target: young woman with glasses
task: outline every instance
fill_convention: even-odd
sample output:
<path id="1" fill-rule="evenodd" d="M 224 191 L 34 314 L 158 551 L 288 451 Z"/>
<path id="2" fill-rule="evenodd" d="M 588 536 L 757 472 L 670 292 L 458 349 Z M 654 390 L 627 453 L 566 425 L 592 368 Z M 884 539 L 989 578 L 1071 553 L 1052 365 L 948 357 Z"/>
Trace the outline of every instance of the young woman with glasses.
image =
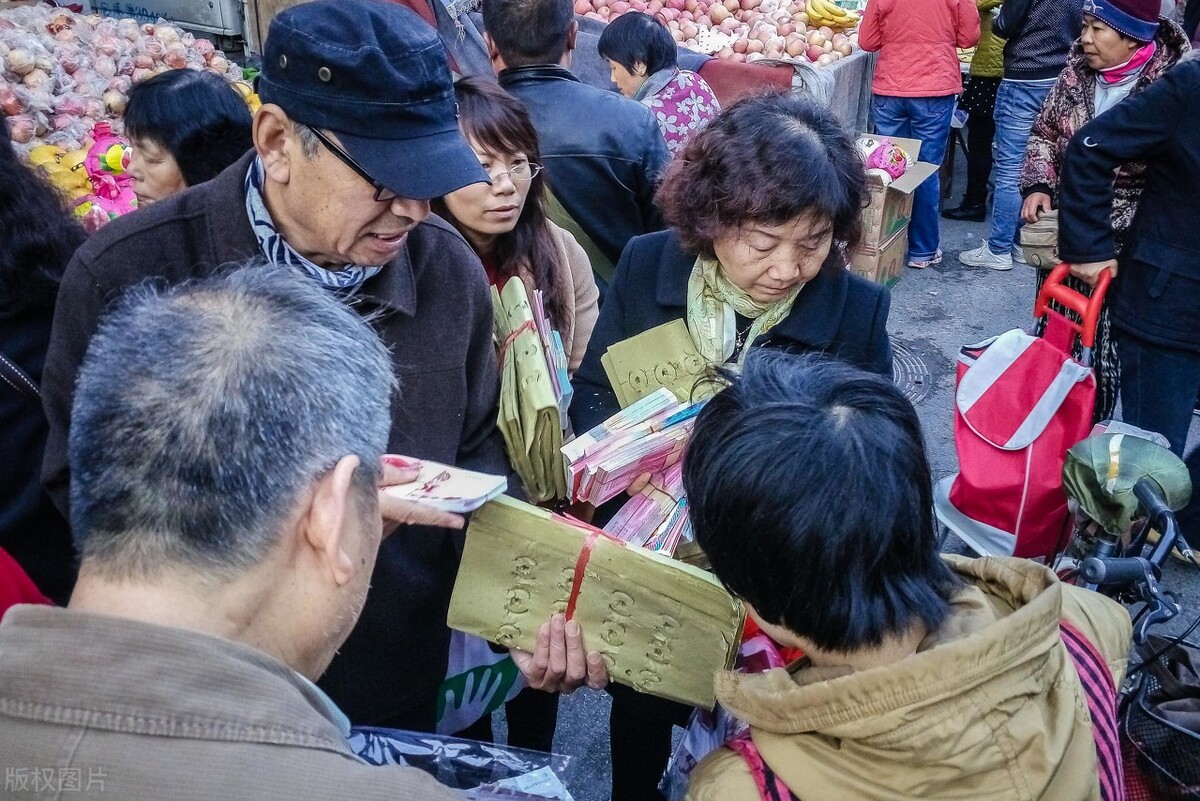
<path id="1" fill-rule="evenodd" d="M 581 362 L 598 314 L 599 293 L 587 256 L 573 236 L 547 219 L 543 206 L 544 182 L 536 133 L 524 106 L 493 82 L 467 76 L 456 83 L 459 124 L 492 182 L 470 185 L 434 201 L 433 210 L 456 227 L 481 258 L 490 283 L 500 287 L 511 277 L 520 275 L 529 290 L 542 290 L 551 325 L 562 335 L 571 374 Z"/>

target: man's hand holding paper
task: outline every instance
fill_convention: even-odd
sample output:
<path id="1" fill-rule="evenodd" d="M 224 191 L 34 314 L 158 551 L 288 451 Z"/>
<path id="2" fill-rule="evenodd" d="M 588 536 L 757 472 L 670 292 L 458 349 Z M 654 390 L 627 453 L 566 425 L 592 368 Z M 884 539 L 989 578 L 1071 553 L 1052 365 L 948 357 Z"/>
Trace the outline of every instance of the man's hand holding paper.
<path id="1" fill-rule="evenodd" d="M 385 491 L 389 487 L 409 484 L 417 480 L 424 464 L 418 460 L 390 454 L 381 457 L 381 468 L 379 500 L 380 513 L 383 519 L 383 536 L 388 536 L 401 525 L 424 525 L 458 529 L 466 525 L 463 516 L 443 511 L 431 506 L 400 499 Z"/>
<path id="2" fill-rule="evenodd" d="M 533 653 L 514 648 L 510 650 L 513 660 L 531 688 L 569 694 L 585 684 L 592 689 L 603 689 L 609 682 L 607 667 L 599 651 L 586 652 L 581 629 L 577 621 L 567 621 L 564 615 L 556 614 L 538 630 L 537 645 Z"/>

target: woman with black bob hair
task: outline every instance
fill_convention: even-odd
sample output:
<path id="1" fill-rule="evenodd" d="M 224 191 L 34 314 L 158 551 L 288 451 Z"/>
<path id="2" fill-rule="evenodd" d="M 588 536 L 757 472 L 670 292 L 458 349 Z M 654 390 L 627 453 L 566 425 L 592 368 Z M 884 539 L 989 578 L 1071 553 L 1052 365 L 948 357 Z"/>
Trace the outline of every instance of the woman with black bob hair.
<path id="1" fill-rule="evenodd" d="M 125 133 L 131 142 L 132 151 L 128 171 L 133 180 L 133 188 L 141 205 L 163 199 L 186 188 L 210 180 L 252 148 L 252 117 L 245 101 L 224 78 L 209 72 L 179 69 L 165 72 L 137 83 L 131 88 L 124 116 Z"/>
<path id="2" fill-rule="evenodd" d="M 684 320 L 699 354 L 711 364 L 743 360 L 750 347 L 770 347 L 796 352 L 821 351 L 890 377 L 891 351 L 886 325 L 890 302 L 887 289 L 847 272 L 847 254 L 861 238 L 861 211 L 868 197 L 864 169 L 854 141 L 828 110 L 794 93 L 772 93 L 745 98 L 722 112 L 709 127 L 693 139 L 666 171 L 656 199 L 671 229 L 635 238 L 625 248 L 583 362 L 576 376 L 572 419 L 577 431 L 589 430 L 621 408 L 600 361 L 610 346 L 671 320 Z"/>
<path id="3" fill-rule="evenodd" d="M 1119 604 L 1096 593 L 1060 584 L 1052 569 L 1028 560 L 938 555 L 930 472 L 917 413 L 892 381 L 822 357 L 754 351 L 738 372 L 722 367 L 717 392 L 699 414 L 683 461 L 683 480 L 696 539 L 721 583 L 746 603 L 748 615 L 776 642 L 806 655 L 786 668 L 751 674 L 720 673 L 715 681 L 716 700 L 734 717 L 749 724 L 749 732 L 709 755 L 690 775 L 687 801 L 758 801 L 757 780 L 779 799 L 1033 799 L 1103 799 L 1100 776 L 1111 776 L 1120 753 L 1108 749 L 1102 765 L 1089 707 L 1096 700 L 1111 704 L 1124 675 L 1131 631 L 1129 615 Z M 1109 705 L 1108 724 L 1115 730 L 1115 714 Z"/>
<path id="4" fill-rule="evenodd" d="M 653 111 L 671 155 L 675 156 L 691 137 L 708 125 L 721 108 L 710 86 L 697 73 L 680 70 L 677 65 L 678 51 L 675 41 L 661 20 L 641 12 L 626 12 L 609 23 L 602 32 L 597 44 L 598 52 L 609 64 L 613 82 L 624 96 L 641 102 Z"/>
<path id="5" fill-rule="evenodd" d="M 891 379 L 891 348 L 886 326 L 890 303 L 887 289 L 848 272 L 846 252 L 861 239 L 861 212 L 867 198 L 866 173 L 854 141 L 827 109 L 794 93 L 770 93 L 743 99 L 722 111 L 710 126 L 693 138 L 667 169 L 656 199 L 671 229 L 633 238 L 622 254 L 586 354 L 573 382 L 572 422 L 576 431 L 588 431 L 621 409 L 601 360 L 609 347 L 665 323 L 683 320 L 699 355 L 710 364 L 744 361 L 752 347 L 829 354 Z M 657 798 L 656 786 L 671 748 L 671 725 L 686 723 L 689 708 L 612 685 L 613 797 L 628 801 Z M 610 513 L 607 507 L 598 510 L 599 523 Z"/>
<path id="6" fill-rule="evenodd" d="M 39 398 L 18 389 L 29 384 L 12 376 L 12 367 L 20 370 L 33 386 L 40 385 L 60 279 L 72 255 L 85 239 L 84 230 L 66 206 L 65 200 L 41 173 L 24 162 L 12 148 L 7 125 L 0 122 L 0 356 L 9 366 L 0 382 L 0 516 L 0 547 L 9 552 L 43 593 L 59 604 L 66 604 L 75 581 L 74 555 L 69 527 L 40 484 L 41 465 L 48 427 Z"/>

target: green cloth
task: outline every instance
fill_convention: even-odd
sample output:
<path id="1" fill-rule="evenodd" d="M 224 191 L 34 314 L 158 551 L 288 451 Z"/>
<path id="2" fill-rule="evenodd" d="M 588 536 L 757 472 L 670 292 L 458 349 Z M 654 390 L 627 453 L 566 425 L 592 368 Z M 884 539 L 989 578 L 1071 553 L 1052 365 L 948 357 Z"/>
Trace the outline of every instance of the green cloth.
<path id="1" fill-rule="evenodd" d="M 1138 501 L 1133 492 L 1133 486 L 1141 478 L 1152 478 L 1162 489 L 1165 502 L 1173 511 L 1183 508 L 1190 500 L 1192 489 L 1187 467 L 1181 459 L 1164 447 L 1134 435 L 1117 433 L 1097 435 L 1083 440 L 1069 450 L 1063 472 L 1064 487 L 1069 497 L 1076 499 L 1085 513 L 1112 534 L 1118 535 L 1128 531 L 1138 513 Z"/>
<path id="2" fill-rule="evenodd" d="M 729 281 L 717 259 L 697 257 L 688 283 L 687 306 L 687 327 L 698 352 L 709 363 L 722 364 L 733 355 L 736 345 L 736 314 L 753 320 L 738 360 L 739 364 L 743 361 L 753 342 L 787 317 L 803 285 L 799 284 L 777 301 L 768 304 L 757 302 L 744 291 Z"/>

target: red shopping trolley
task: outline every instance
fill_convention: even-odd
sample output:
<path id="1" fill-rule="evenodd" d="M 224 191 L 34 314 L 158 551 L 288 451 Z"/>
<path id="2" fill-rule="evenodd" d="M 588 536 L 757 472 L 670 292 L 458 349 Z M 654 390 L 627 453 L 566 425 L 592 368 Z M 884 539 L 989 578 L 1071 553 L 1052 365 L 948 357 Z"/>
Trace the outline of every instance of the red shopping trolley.
<path id="1" fill-rule="evenodd" d="M 1070 267 L 1064 264 L 1054 269 L 1037 297 L 1034 314 L 1046 320 L 1044 335 L 1038 338 L 1018 328 L 961 350 L 958 359 L 954 411 L 954 434 L 960 472 L 942 479 L 935 487 L 935 509 L 939 522 L 979 554 L 1010 555 L 1051 562 L 1068 541 L 1072 527 L 1062 486 L 1062 470 L 1067 450 L 1089 434 L 1095 402 L 1096 380 L 1092 366 L 1096 326 L 1112 274 L 1104 270 L 1090 298 L 1063 284 Z"/>

